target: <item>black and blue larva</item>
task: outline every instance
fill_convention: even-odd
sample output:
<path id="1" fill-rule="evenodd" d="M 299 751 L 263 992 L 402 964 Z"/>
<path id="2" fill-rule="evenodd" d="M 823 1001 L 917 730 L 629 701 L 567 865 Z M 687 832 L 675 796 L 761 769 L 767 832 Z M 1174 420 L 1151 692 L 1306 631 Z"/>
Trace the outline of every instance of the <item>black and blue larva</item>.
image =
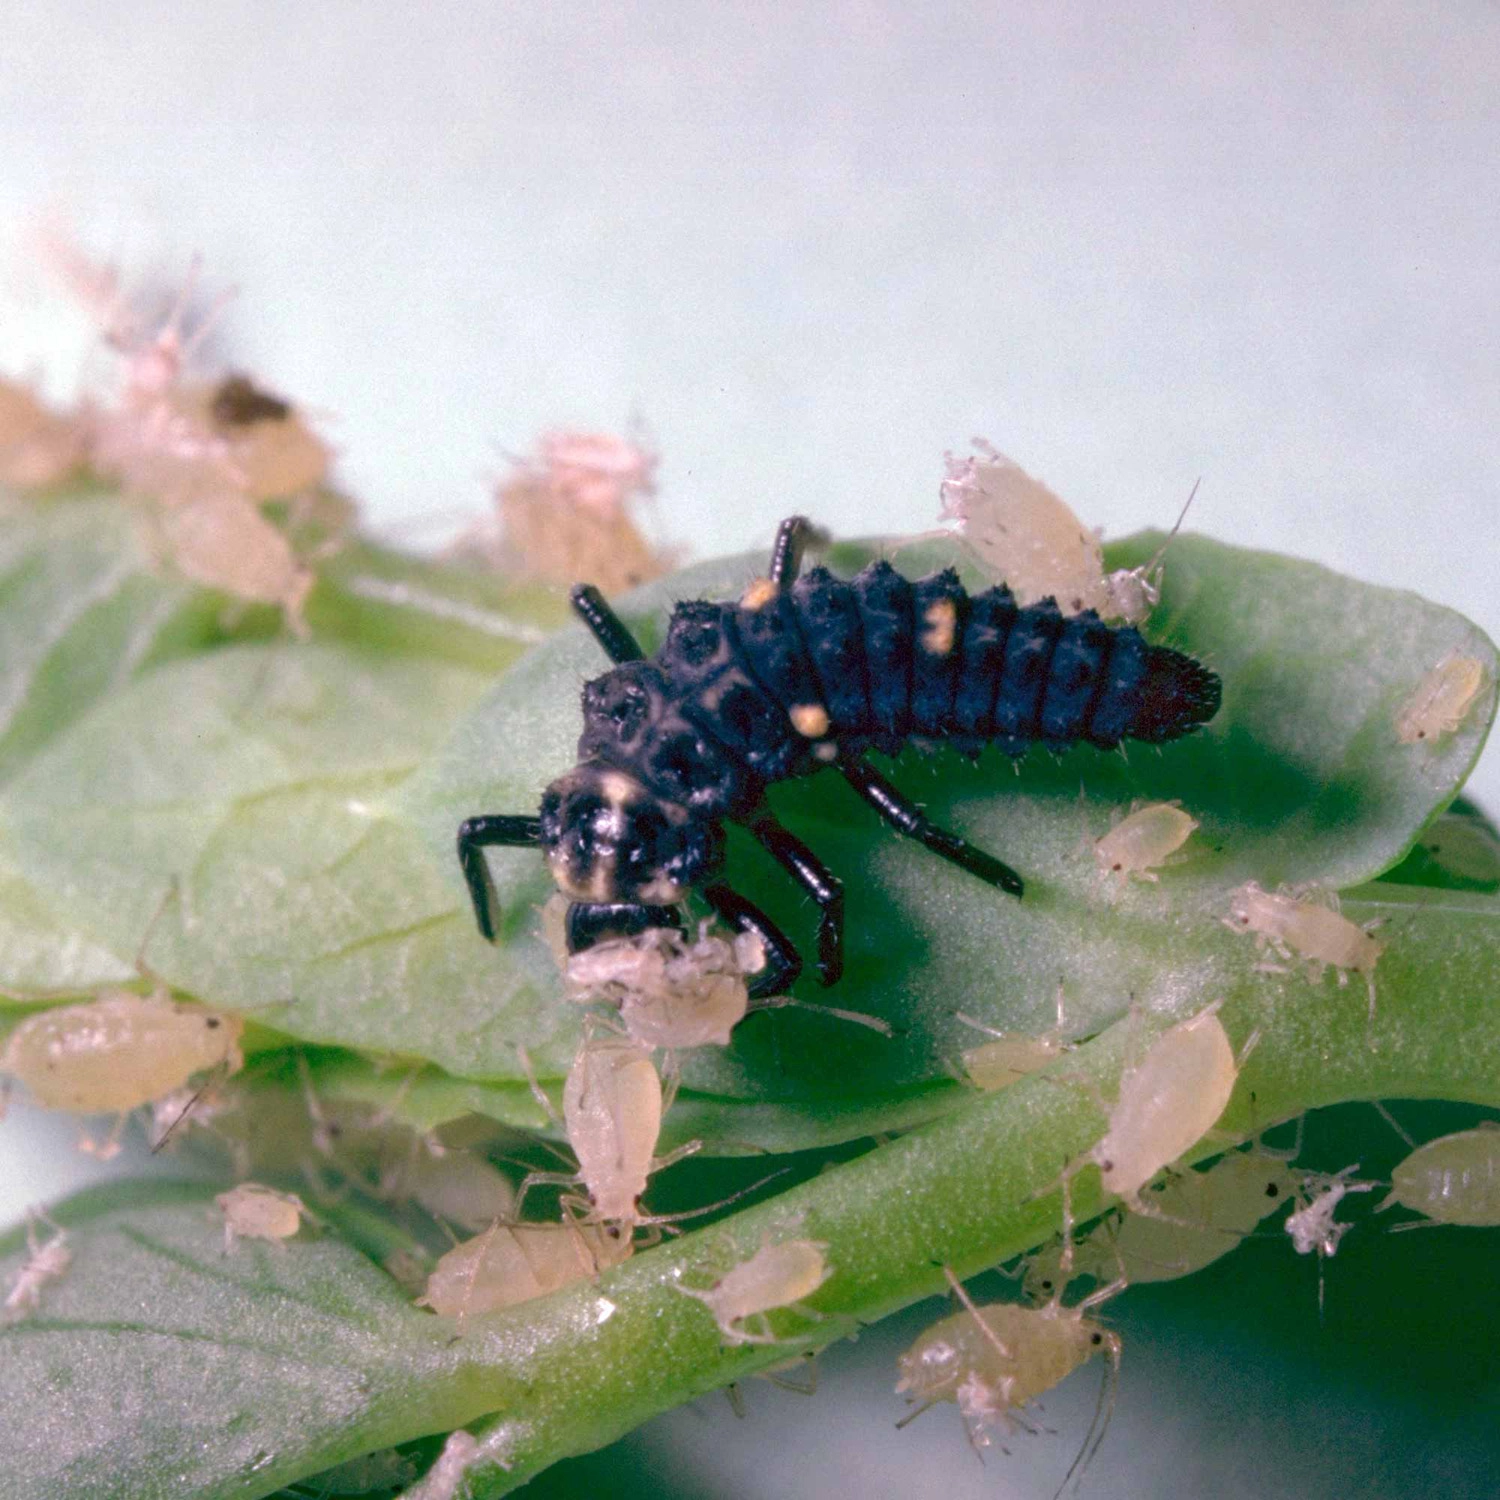
<path id="1" fill-rule="evenodd" d="M 743 824 L 819 906 L 818 972 L 825 986 L 842 974 L 843 887 L 807 846 L 779 824 L 763 800 L 767 784 L 833 766 L 896 830 L 1018 898 L 1024 883 L 1010 867 L 928 820 L 869 764 L 867 750 L 895 756 L 907 742 L 948 744 L 973 756 L 989 741 L 1016 756 L 1037 742 L 1058 750 L 1080 740 L 1108 750 L 1127 737 L 1157 743 L 1180 737 L 1212 717 L 1221 702 L 1219 677 L 1183 653 L 1147 643 L 1135 629 L 1109 627 L 1092 611 L 1065 617 L 1050 598 L 1022 609 L 1003 585 L 970 596 L 951 569 L 912 581 L 881 560 L 845 582 L 819 566 L 798 577 L 808 524 L 795 516 L 780 526 L 766 578 L 754 580 L 737 603 L 689 601 L 674 608 L 664 645 L 651 661 L 595 588 L 575 586 L 571 602 L 616 667 L 585 685 L 578 764 L 545 791 L 538 816 L 480 815 L 463 821 L 457 851 L 482 935 L 493 940 L 493 894 L 484 847 L 540 845 L 558 887 L 570 898 L 566 927 L 569 951 L 652 927 L 683 928 L 678 906 L 694 888 L 731 927 L 759 935 L 768 957 L 750 992 L 757 997 L 785 991 L 802 969 L 797 949 L 764 913 L 721 881 L 725 819 Z"/>

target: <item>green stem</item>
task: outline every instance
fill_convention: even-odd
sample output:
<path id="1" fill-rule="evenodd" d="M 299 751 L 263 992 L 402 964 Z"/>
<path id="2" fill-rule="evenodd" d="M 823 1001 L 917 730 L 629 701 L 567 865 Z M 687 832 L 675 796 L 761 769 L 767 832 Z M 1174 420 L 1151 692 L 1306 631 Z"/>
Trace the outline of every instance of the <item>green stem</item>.
<path id="1" fill-rule="evenodd" d="M 1097 1096 L 1112 1096 L 1125 1062 L 1176 1016 L 1128 1019 L 1072 1053 L 1052 1071 L 993 1094 L 756 1207 L 646 1253 L 599 1281 L 468 1325 L 455 1395 L 459 1422 L 497 1413 L 486 1429 L 510 1468 L 485 1474 L 486 1493 L 502 1494 L 564 1456 L 592 1450 L 686 1400 L 851 1333 L 857 1327 L 943 1289 L 942 1264 L 966 1276 L 1029 1249 L 1058 1231 L 1060 1169 L 1096 1143 L 1104 1127 Z M 1197 1154 L 1223 1149 L 1225 1130 L 1238 1139 L 1311 1108 L 1359 1098 L 1440 1097 L 1500 1106 L 1500 1034 L 1491 1009 L 1500 976 L 1500 903 L 1490 897 L 1372 887 L 1344 910 L 1358 921 L 1386 915 L 1391 947 L 1379 966 L 1381 1001 L 1373 1026 L 1367 1022 L 1365 985 L 1249 972 L 1220 1012 L 1234 1042 L 1261 1031 L 1216 1135 Z M 679 1284 L 705 1285 L 756 1250 L 763 1237 L 823 1240 L 832 1276 L 810 1300 L 819 1322 L 788 1309 L 775 1315 L 779 1344 L 726 1348 L 706 1307 L 678 1291 Z M 1075 1210 L 1086 1218 L 1106 1205 L 1091 1167 L 1074 1184 Z"/>

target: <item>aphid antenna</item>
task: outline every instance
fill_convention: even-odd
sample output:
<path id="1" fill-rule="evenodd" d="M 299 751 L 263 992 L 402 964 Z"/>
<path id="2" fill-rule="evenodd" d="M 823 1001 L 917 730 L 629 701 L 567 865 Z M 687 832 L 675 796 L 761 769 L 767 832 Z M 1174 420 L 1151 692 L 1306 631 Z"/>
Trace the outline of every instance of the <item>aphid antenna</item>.
<path id="1" fill-rule="evenodd" d="M 1091 1422 L 1079 1450 L 1052 1499 L 1059 1500 L 1071 1484 L 1076 1492 L 1107 1434 L 1118 1393 L 1121 1363 L 1121 1345 L 1118 1335 L 1108 1335 L 1106 1341 L 1108 1367 L 1101 1383 L 1099 1395 Z"/>
<path id="2" fill-rule="evenodd" d="M 1417 1143 L 1404 1127 L 1399 1123 L 1390 1110 L 1379 1100 L 1370 1100 L 1370 1107 L 1374 1109 L 1391 1129 L 1396 1134 L 1401 1138 L 1410 1151 L 1417 1149 Z"/>
<path id="3" fill-rule="evenodd" d="M 162 1151 L 176 1132 L 186 1121 L 194 1109 L 214 1085 L 220 1082 L 227 1076 L 228 1062 L 227 1058 L 214 1069 L 187 1101 L 177 1115 L 150 1146 L 150 1154 L 154 1156 Z"/>
<path id="4" fill-rule="evenodd" d="M 632 1222 L 636 1225 L 649 1226 L 671 1226 L 683 1221 L 694 1219 L 733 1205 L 791 1170 L 790 1166 L 785 1167 L 762 1178 L 727 1197 L 710 1204 L 668 1215 L 637 1216 Z M 690 1143 L 696 1149 L 701 1143 Z"/>
<path id="5" fill-rule="evenodd" d="M 794 1008 L 859 1025 L 890 1039 L 895 1034 L 892 1025 L 880 1018 L 868 1014 L 803 1000 L 787 995 L 770 997 L 752 1002 L 750 1013 L 783 1008 Z"/>
<path id="6" fill-rule="evenodd" d="M 1159 568 L 1166 552 L 1178 533 L 1196 497 L 1202 482 L 1202 475 L 1194 481 L 1187 498 L 1177 518 L 1163 543 L 1146 565 L 1139 569 L 1130 571 L 1136 572 L 1143 580 L 1148 580 L 1151 574 Z"/>

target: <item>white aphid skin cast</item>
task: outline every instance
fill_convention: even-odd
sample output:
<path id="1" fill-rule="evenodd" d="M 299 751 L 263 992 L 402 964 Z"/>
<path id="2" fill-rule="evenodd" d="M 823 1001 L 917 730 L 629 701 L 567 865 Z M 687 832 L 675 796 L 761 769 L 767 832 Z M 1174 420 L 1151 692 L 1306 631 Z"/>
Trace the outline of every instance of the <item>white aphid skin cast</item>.
<path id="1" fill-rule="evenodd" d="M 245 1183 L 215 1197 L 216 1202 L 224 1217 L 225 1225 L 224 1250 L 228 1254 L 238 1238 L 262 1239 L 282 1247 L 284 1241 L 296 1235 L 307 1209 L 297 1194 L 282 1192 L 257 1183 Z"/>
<path id="2" fill-rule="evenodd" d="M 1322 1259 L 1336 1254 L 1340 1241 L 1351 1225 L 1334 1219 L 1334 1214 L 1339 1204 L 1348 1193 L 1371 1191 L 1375 1184 L 1350 1181 L 1351 1174 L 1359 1169 L 1357 1163 L 1334 1174 L 1311 1174 L 1304 1180 L 1303 1188 L 1312 1187 L 1312 1193 L 1286 1221 L 1285 1228 L 1298 1254 L 1317 1253 Z"/>
<path id="3" fill-rule="evenodd" d="M 1039 1307 L 1006 1302 L 977 1307 L 948 1268 L 944 1270 L 963 1308 L 929 1327 L 897 1361 L 901 1377 L 895 1390 L 918 1408 L 897 1424 L 901 1427 L 941 1400 L 956 1402 L 974 1448 L 987 1446 L 992 1424 L 1031 1429 L 1022 1413 L 1029 1403 L 1061 1383 L 1069 1374 L 1102 1352 L 1112 1365 L 1093 1420 L 1059 1492 L 1076 1476 L 1081 1478 L 1106 1431 L 1118 1380 L 1122 1348 L 1119 1336 L 1086 1315 L 1089 1309 L 1124 1289 L 1124 1282 L 1113 1283 L 1068 1309 L 1056 1298 Z"/>
<path id="4" fill-rule="evenodd" d="M 1065 1037 L 1064 996 L 1063 985 L 1059 984 L 1056 994 L 1057 1019 L 1054 1028 L 1039 1034 L 1000 1031 L 961 1012 L 954 1015 L 963 1024 L 989 1035 L 993 1040 L 962 1052 L 962 1064 L 966 1079 L 983 1092 L 995 1092 L 1049 1065 L 1075 1045 Z"/>
<path id="5" fill-rule="evenodd" d="M 1282 1157 L 1254 1149 L 1229 1153 L 1207 1169 L 1170 1173 L 1150 1184 L 1140 1196 L 1148 1212 L 1115 1214 L 1074 1245 L 1072 1278 L 1092 1277 L 1100 1282 L 1119 1275 L 1132 1284 L 1181 1278 L 1199 1271 L 1232 1251 L 1264 1218 L 1295 1201 L 1299 1178 Z M 1063 1245 L 1059 1242 L 1029 1257 L 1023 1274 L 1026 1294 L 1038 1299 L 1054 1295 L 1064 1285 Z"/>
<path id="6" fill-rule="evenodd" d="M 148 995 L 113 989 L 102 990 L 94 1001 L 46 1009 L 27 1018 L 11 1033 L 0 1056 L 0 1069 L 22 1082 L 37 1105 L 81 1114 L 130 1111 L 180 1091 L 193 1075 L 219 1067 L 231 1073 L 244 1066 L 239 1044 L 244 1024 L 239 1017 L 193 1004 L 172 1002 L 163 986 Z"/>
<path id="7" fill-rule="evenodd" d="M 813 1315 L 812 1310 L 798 1306 L 833 1274 L 824 1257 L 826 1242 L 796 1239 L 772 1243 L 768 1235 L 753 1255 L 730 1270 L 706 1290 L 679 1285 L 678 1290 L 702 1302 L 711 1310 L 726 1345 L 778 1342 L 765 1314 L 780 1308 L 794 1307 L 805 1316 Z"/>
<path id="8" fill-rule="evenodd" d="M 1400 744 L 1429 743 L 1460 728 L 1484 685 L 1485 669 L 1479 660 L 1455 652 L 1445 656 L 1425 675 L 1396 716 L 1396 737 Z"/>
<path id="9" fill-rule="evenodd" d="M 515 1434 L 512 1424 L 503 1423 L 479 1439 L 462 1428 L 450 1434 L 437 1458 L 422 1479 L 403 1493 L 399 1500 L 459 1500 L 473 1493 L 468 1477 L 483 1464 L 491 1464 L 509 1471 Z"/>
<path id="10" fill-rule="evenodd" d="M 631 938 L 603 942 L 567 958 L 565 976 L 572 998 L 584 1002 L 601 1000 L 616 1007 L 628 1035 L 642 1047 L 675 1050 L 704 1045 L 727 1045 L 734 1027 L 744 1018 L 750 1002 L 745 977 L 764 966 L 764 950 L 754 934 L 740 934 L 732 940 L 711 935 L 705 922 L 693 943 L 671 929 L 653 928 Z"/>
<path id="11" fill-rule="evenodd" d="M 8 1280 L 6 1297 L 0 1308 L 0 1322 L 18 1322 L 39 1308 L 45 1286 L 61 1278 L 71 1266 L 72 1252 L 68 1245 L 66 1232 L 43 1213 L 28 1210 L 26 1217 L 27 1258 Z M 44 1244 L 38 1239 L 37 1225 L 40 1220 L 54 1232 Z"/>
<path id="12" fill-rule="evenodd" d="M 1325 900 L 1301 897 L 1288 892 L 1268 892 L 1253 880 L 1233 892 L 1225 924 L 1235 931 L 1253 933 L 1262 947 L 1269 947 L 1287 962 L 1297 957 L 1307 962 L 1309 978 L 1316 983 L 1329 965 L 1336 971 L 1340 985 L 1346 984 L 1351 971 L 1364 975 L 1368 986 L 1369 1016 L 1373 1020 L 1376 1004 L 1374 970 L 1385 946 L 1370 935 L 1370 931 L 1350 921 Z"/>
<path id="13" fill-rule="evenodd" d="M 623 1263 L 634 1252 L 630 1231 L 615 1225 L 598 1225 L 566 1219 L 556 1223 L 494 1223 L 490 1228 L 453 1248 L 437 1262 L 417 1303 L 462 1323 L 469 1316 L 490 1312 L 543 1296 Z"/>
<path id="14" fill-rule="evenodd" d="M 945 457 L 946 476 L 940 487 L 943 518 L 958 521 L 963 535 L 996 578 L 1006 583 L 1023 607 L 1051 596 L 1065 615 L 1093 608 L 1104 620 L 1140 624 L 1160 600 L 1161 561 L 1166 545 L 1142 567 L 1105 574 L 1099 533 L 1086 527 L 1056 493 L 983 441 L 975 438 L 976 457 Z"/>
<path id="15" fill-rule="evenodd" d="M 1135 808 L 1093 844 L 1094 856 L 1101 875 L 1116 878 L 1123 887 L 1131 877 L 1153 883 L 1160 879 L 1155 871 L 1174 855 L 1200 823 L 1183 810 L 1180 802 L 1151 802 Z"/>
<path id="16" fill-rule="evenodd" d="M 1417 1148 L 1392 1171 L 1392 1191 L 1378 1207 L 1382 1210 L 1398 1204 L 1422 1215 L 1431 1223 L 1464 1226 L 1500 1226 L 1500 1125 L 1488 1121 L 1475 1128 L 1440 1137 Z M 1414 1223 L 1398 1226 L 1403 1229 L 1423 1227 Z"/>

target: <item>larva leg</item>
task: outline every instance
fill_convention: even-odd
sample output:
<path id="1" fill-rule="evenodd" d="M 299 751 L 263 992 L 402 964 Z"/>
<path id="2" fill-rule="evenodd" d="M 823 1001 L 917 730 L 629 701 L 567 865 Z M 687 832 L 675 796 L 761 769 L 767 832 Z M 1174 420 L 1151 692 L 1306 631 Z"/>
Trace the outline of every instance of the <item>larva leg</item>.
<path id="1" fill-rule="evenodd" d="M 800 571 L 803 552 L 811 531 L 810 522 L 803 516 L 792 516 L 781 522 L 773 547 L 768 572 L 769 580 L 779 589 L 788 589 L 794 583 Z"/>
<path id="2" fill-rule="evenodd" d="M 781 826 L 768 812 L 749 823 L 749 830 L 808 894 L 820 909 L 818 940 L 818 966 L 820 982 L 826 987 L 837 983 L 843 968 L 843 889 L 841 883 L 805 844 Z"/>
<path id="3" fill-rule="evenodd" d="M 594 585 L 578 584 L 570 591 L 570 603 L 613 663 L 620 664 L 644 659 L 645 653 L 628 628 Z"/>
<path id="4" fill-rule="evenodd" d="M 458 857 L 469 892 L 478 929 L 485 939 L 492 942 L 495 936 L 494 921 L 495 893 L 489 870 L 482 851 L 486 847 L 525 847 L 535 845 L 540 841 L 540 820 L 532 815 L 479 815 L 467 819 L 460 825 L 457 837 Z"/>
<path id="5" fill-rule="evenodd" d="M 726 885 L 718 883 L 708 887 L 702 894 L 719 917 L 738 932 L 751 932 L 761 941 L 766 957 L 765 966 L 749 986 L 750 999 L 759 999 L 788 992 L 801 972 L 802 961 L 793 944 L 760 909 Z"/>
<path id="6" fill-rule="evenodd" d="M 863 759 L 840 763 L 840 770 L 853 788 L 898 832 L 915 839 L 928 849 L 988 883 L 1018 897 L 1024 892 L 1024 881 L 1015 871 L 991 855 L 971 845 L 961 837 L 932 823 L 889 782 Z"/>

